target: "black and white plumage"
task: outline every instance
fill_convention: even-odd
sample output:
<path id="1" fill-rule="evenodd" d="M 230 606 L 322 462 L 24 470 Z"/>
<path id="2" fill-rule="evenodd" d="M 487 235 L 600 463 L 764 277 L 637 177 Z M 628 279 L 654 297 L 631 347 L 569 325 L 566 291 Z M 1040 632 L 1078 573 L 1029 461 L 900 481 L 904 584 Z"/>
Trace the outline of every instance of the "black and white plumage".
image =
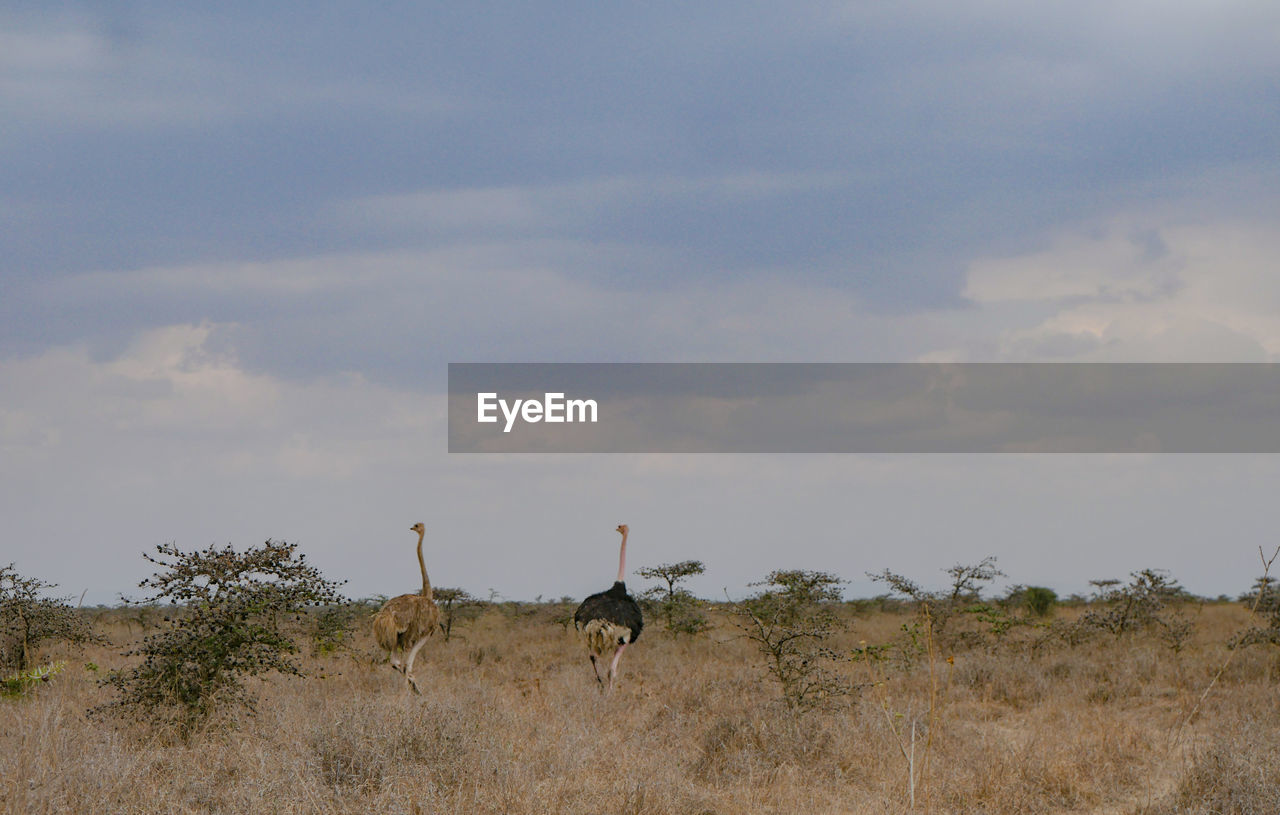
<path id="1" fill-rule="evenodd" d="M 625 584 L 625 560 L 628 526 L 620 525 L 616 530 L 622 534 L 618 578 L 610 589 L 592 595 L 585 599 L 574 613 L 574 627 L 584 638 L 597 680 L 603 686 L 605 681 L 600 677 L 597 659 L 613 654 L 608 670 L 608 687 L 612 687 L 623 650 L 638 639 L 643 628 L 643 616 L 637 601 L 628 594 Z"/>

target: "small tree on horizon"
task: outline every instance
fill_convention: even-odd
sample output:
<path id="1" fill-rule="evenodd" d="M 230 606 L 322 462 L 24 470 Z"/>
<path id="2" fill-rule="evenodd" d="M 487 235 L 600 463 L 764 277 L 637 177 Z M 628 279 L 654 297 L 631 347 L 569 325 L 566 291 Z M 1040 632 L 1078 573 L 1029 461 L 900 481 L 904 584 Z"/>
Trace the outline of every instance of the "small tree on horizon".
<path id="1" fill-rule="evenodd" d="M 642 597 L 664 621 L 667 631 L 674 636 L 680 633 L 696 634 L 708 627 L 708 621 L 701 611 L 702 601 L 679 584 L 688 578 L 705 572 L 705 565 L 696 559 L 638 569 L 637 574 L 644 578 L 663 581 L 666 585 L 653 587 L 643 592 Z"/>
<path id="2" fill-rule="evenodd" d="M 446 643 L 450 640 L 455 620 L 461 618 L 467 610 L 479 609 L 483 605 L 483 601 L 461 588 L 453 587 L 441 587 L 433 589 L 434 598 L 441 611 L 442 617 L 440 627 Z"/>
<path id="3" fill-rule="evenodd" d="M 70 597 L 47 597 L 46 591 L 57 586 L 35 578 L 24 577 L 15 570 L 14 563 L 0 568 L 0 670 L 22 672 L 30 668 L 40 646 L 47 641 L 62 641 L 79 644 L 104 641 L 102 637 L 94 633 L 88 621 L 69 605 Z"/>
<path id="4" fill-rule="evenodd" d="M 950 588 L 939 591 L 928 591 L 911 579 L 886 569 L 878 573 L 866 573 L 873 581 L 885 583 L 893 592 L 909 598 L 919 604 L 922 614 L 927 614 L 934 634 L 943 635 L 949 621 L 968 606 L 980 604 L 982 590 L 996 578 L 1006 576 L 996 565 L 997 559 L 993 556 L 988 556 L 976 564 L 957 564 L 945 570 L 951 580 Z"/>
<path id="5" fill-rule="evenodd" d="M 1010 588 L 1005 597 L 1004 604 L 1016 607 L 1021 606 L 1036 617 L 1043 618 L 1050 616 L 1058 600 L 1057 593 L 1050 588 L 1039 586 L 1026 586 L 1018 585 Z"/>
<path id="6" fill-rule="evenodd" d="M 1249 591 L 1239 596 L 1238 601 L 1264 615 L 1269 614 L 1280 608 L 1280 592 L 1277 588 L 1277 579 L 1268 575 L 1263 575 L 1256 579 Z"/>

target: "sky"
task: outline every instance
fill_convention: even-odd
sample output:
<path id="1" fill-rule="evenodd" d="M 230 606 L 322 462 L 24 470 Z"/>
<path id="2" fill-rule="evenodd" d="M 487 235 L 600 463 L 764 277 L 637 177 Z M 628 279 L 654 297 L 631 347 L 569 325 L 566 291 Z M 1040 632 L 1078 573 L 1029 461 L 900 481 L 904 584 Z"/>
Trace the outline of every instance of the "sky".
<path id="1" fill-rule="evenodd" d="M 432 582 L 515 599 L 584 595 L 607 586 L 616 569 L 617 523 L 631 525 L 629 569 L 695 557 L 708 567 L 690 586 L 703 596 L 739 596 L 773 568 L 825 569 L 842 576 L 852 597 L 880 592 L 865 574 L 889 568 L 934 586 L 947 566 L 995 555 L 1011 582 L 1087 592 L 1089 580 L 1162 567 L 1197 594 L 1240 594 L 1261 570 L 1258 547 L 1275 547 L 1273 498 L 1280 462 L 1275 455 L 448 455 L 445 396 L 447 362 L 1280 362 L 1280 6 L 1267 2 L 834 2 L 339 4 L 64 2 L 0 1 L 0 561 L 93 603 L 113 603 L 150 573 L 140 553 L 168 541 L 185 548 L 289 539 L 356 597 L 414 590 L 413 522 L 424 521 Z"/>

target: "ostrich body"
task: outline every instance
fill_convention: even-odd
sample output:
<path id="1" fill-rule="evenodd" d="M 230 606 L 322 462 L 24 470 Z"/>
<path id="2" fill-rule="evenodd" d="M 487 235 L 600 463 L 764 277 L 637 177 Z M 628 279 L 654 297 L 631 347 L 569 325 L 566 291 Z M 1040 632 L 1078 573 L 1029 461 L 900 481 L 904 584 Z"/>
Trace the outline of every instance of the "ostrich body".
<path id="1" fill-rule="evenodd" d="M 609 590 L 588 596 L 574 613 L 574 624 L 585 640 L 597 681 L 603 689 L 605 683 L 599 674 L 598 659 L 613 654 L 608 669 L 608 687 L 612 688 L 622 653 L 627 646 L 637 640 L 643 628 L 643 620 L 640 606 L 628 593 L 624 582 L 626 546 L 629 527 L 624 524 L 616 528 L 622 536 L 617 579 Z"/>
<path id="2" fill-rule="evenodd" d="M 410 529 L 418 533 L 417 553 L 422 577 L 422 591 L 418 594 L 406 594 L 389 599 L 373 618 L 373 631 L 375 639 L 380 647 L 386 650 L 392 667 L 402 672 L 415 693 L 421 693 L 412 671 L 416 656 L 429 637 L 434 634 L 440 623 L 441 614 L 435 603 L 422 552 L 425 527 L 420 521 Z M 402 663 L 397 652 L 408 654 Z"/>

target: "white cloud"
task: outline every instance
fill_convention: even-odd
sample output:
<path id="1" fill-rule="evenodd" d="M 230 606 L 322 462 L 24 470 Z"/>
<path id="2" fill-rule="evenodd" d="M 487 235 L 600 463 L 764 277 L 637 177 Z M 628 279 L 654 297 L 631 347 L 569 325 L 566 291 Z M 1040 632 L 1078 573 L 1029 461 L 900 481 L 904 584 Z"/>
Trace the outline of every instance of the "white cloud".
<path id="1" fill-rule="evenodd" d="M 426 397 L 371 385 L 352 375 L 316 379 L 305 383 L 283 381 L 242 369 L 233 353 L 214 350 L 213 336 L 231 327 L 208 324 L 166 326 L 141 333 L 117 357 L 95 361 L 84 347 L 55 348 L 35 357 L 0 361 L 0 377 L 6 396 L 0 433 L 7 457 L 30 464 L 67 463 L 66 458 L 83 456 L 84 465 L 116 469 L 145 468 L 149 455 L 157 460 L 198 450 L 206 466 L 227 474 L 257 474 L 321 480 L 356 476 L 384 456 L 396 457 L 397 442 L 405 433 L 422 432 L 441 418 Z"/>
<path id="2" fill-rule="evenodd" d="M 1112 301 L 1148 300 L 1167 295 L 1178 285 L 1183 259 L 1168 249 L 1162 236 L 1156 230 L 1112 224 L 1101 234 L 1073 234 L 1060 237 L 1045 251 L 1009 258 L 980 259 L 970 265 L 962 295 L 978 304 L 1071 299 L 1088 299 Z"/>
<path id="3" fill-rule="evenodd" d="M 0 513 L 6 518 L 6 559 L 72 593 L 89 587 L 89 602 L 109 602 L 147 572 L 137 552 L 171 539 L 186 547 L 229 542 L 244 545 L 272 536 L 299 542 L 314 561 L 358 596 L 412 588 L 412 522 L 424 519 L 431 530 L 429 564 L 436 582 L 516 597 L 582 595 L 611 580 L 614 524 L 632 523 L 635 566 L 698 556 L 711 572 L 695 589 L 717 597 L 726 585 L 735 595 L 772 568 L 827 568 L 853 580 L 856 594 L 876 592 L 861 574 L 888 566 L 927 583 L 941 579 L 941 568 L 996 553 L 1013 580 L 1081 590 L 1087 579 L 1149 566 L 1169 567 L 1195 591 L 1227 591 L 1245 587 L 1254 566 L 1250 542 L 1269 531 L 1274 458 L 1245 462 L 1208 457 L 1140 456 L 449 456 L 444 450 L 444 400 L 346 375 L 296 381 L 246 371 L 220 334 L 229 327 L 211 323 L 169 326 L 142 333 L 117 354 L 97 360 L 81 347 L 54 348 L 32 358 L 0 360 Z M 1204 547 L 1203 536 L 1222 528 L 1218 502 L 1228 496 L 1239 552 Z"/>
<path id="4" fill-rule="evenodd" d="M 234 339 L 255 368 L 293 377 L 303 359 L 320 358 L 323 371 L 385 374 L 390 364 L 403 380 L 420 384 L 446 361 L 522 359 L 577 361 L 891 361 L 906 359 L 964 336 L 981 317 L 977 312 L 882 314 L 869 311 L 857 295 L 838 285 L 786 280 L 782 275 L 765 274 L 633 289 L 599 270 L 676 264 L 674 260 L 639 249 L 604 244 L 538 240 L 466 244 L 432 251 L 329 255 L 253 263 L 203 264 L 88 273 L 41 284 L 34 299 L 60 311 L 91 308 L 94 317 L 176 314 L 216 323 L 209 349 Z"/>
<path id="5" fill-rule="evenodd" d="M 1247 220 L 1193 222 L 1119 217 L 1095 229 L 1058 234 L 1044 250 L 1013 257 L 979 259 L 970 265 L 964 295 L 994 315 L 1032 308 L 1043 311 L 1034 324 L 1004 329 L 998 340 L 998 358 L 1157 361 L 1258 361 L 1280 359 L 1280 279 L 1275 274 L 1275 258 L 1280 256 L 1280 239 L 1271 223 Z"/>

